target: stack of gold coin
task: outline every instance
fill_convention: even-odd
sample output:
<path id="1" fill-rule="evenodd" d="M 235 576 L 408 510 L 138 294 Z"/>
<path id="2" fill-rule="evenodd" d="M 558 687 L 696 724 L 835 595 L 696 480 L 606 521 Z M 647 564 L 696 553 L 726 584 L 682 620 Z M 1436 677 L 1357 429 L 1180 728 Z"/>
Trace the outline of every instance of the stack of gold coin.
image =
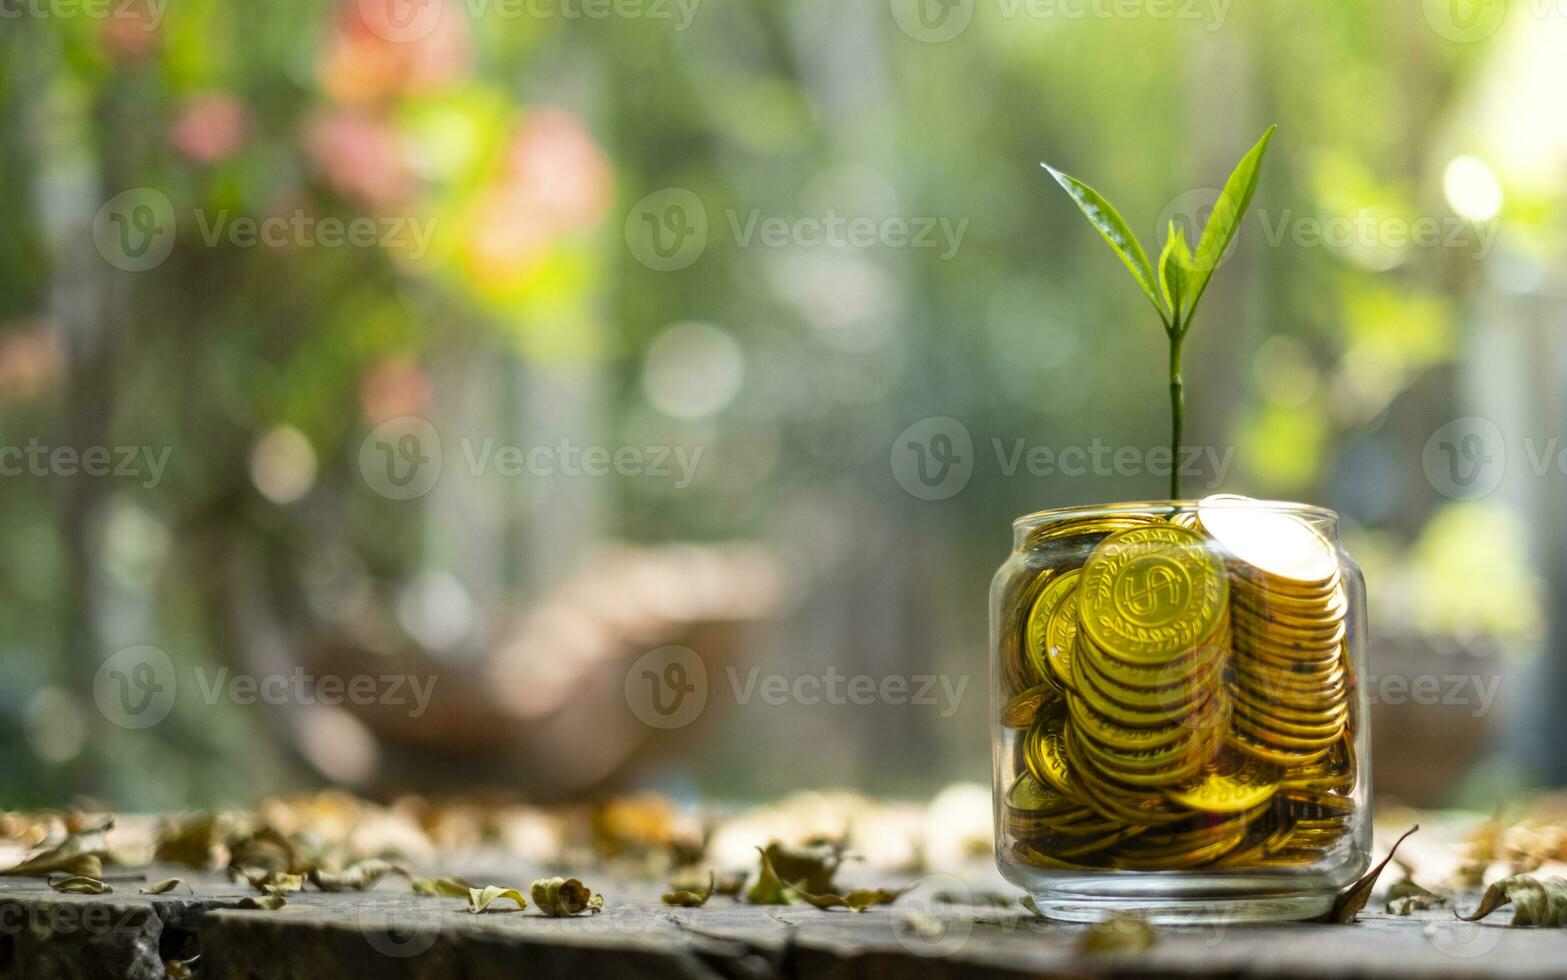
<path id="1" fill-rule="evenodd" d="M 1017 860 L 1052 869 L 1157 871 L 1201 867 L 1293 866 L 1312 863 L 1352 832 L 1355 814 L 1351 692 L 1346 653 L 1346 594 L 1332 547 L 1304 522 L 1253 503 L 1243 506 L 1212 497 L 1196 510 L 1067 522 L 1037 531 L 1031 539 L 1040 568 L 1003 599 L 1001 723 L 1018 732 L 1012 777 L 999 817 L 1003 842 Z"/>
<path id="2" fill-rule="evenodd" d="M 1087 778 L 1108 791 L 1126 787 L 1156 790 L 1180 785 L 1196 777 L 1215 756 L 1227 729 L 1231 701 L 1222 679 L 1229 643 L 1229 590 L 1227 570 L 1198 533 L 1169 523 L 1126 530 L 1105 539 L 1092 553 L 1079 576 L 1077 607 L 1080 624 L 1070 656 L 1067 706 Z"/>
<path id="3" fill-rule="evenodd" d="M 1348 715 L 1348 682 L 1344 668 L 1347 633 L 1347 601 L 1334 548 L 1322 535 L 1296 515 L 1261 507 L 1244 498 L 1214 497 L 1203 500 L 1197 511 L 1200 526 L 1229 558 L 1232 586 L 1234 715 L 1230 737 L 1233 746 L 1262 760 L 1290 768 L 1316 764 L 1343 736 Z"/>

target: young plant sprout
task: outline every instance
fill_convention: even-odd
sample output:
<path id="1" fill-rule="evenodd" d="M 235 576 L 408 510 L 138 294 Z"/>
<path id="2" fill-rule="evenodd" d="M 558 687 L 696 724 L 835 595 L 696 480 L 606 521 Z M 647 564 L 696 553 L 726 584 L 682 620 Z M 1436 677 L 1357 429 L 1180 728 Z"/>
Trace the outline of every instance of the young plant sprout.
<path id="1" fill-rule="evenodd" d="M 1169 385 L 1172 420 L 1171 500 L 1181 499 L 1180 467 L 1172 462 L 1181 458 L 1184 418 L 1184 388 L 1181 363 L 1182 346 L 1200 301 L 1214 272 L 1230 247 L 1256 190 L 1261 162 L 1276 128 L 1272 125 L 1232 172 L 1203 230 L 1194 256 L 1186 241 L 1183 229 L 1171 220 L 1156 272 L 1137 238 L 1118 212 L 1098 191 L 1047 164 L 1041 164 L 1074 200 L 1084 215 L 1119 256 L 1161 318 L 1169 343 Z"/>

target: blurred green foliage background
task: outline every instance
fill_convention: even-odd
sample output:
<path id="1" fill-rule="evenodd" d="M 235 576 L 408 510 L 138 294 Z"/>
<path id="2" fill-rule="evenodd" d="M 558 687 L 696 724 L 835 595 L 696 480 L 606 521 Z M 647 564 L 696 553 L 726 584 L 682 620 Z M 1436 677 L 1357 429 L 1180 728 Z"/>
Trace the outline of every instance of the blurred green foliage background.
<path id="1" fill-rule="evenodd" d="M 1550 657 L 1562 473 L 1531 474 L 1517 440 L 1549 440 L 1562 419 L 1561 269 L 1567 133 L 1557 108 L 1562 17 L 1518 2 L 1486 30 L 1448 3 L 1061 4 L 805 0 L 593 2 L 120 0 L 95 14 L 60 0 L 0 1 L 0 444 L 169 449 L 160 480 L 26 472 L 0 478 L 0 802 L 22 806 L 88 793 L 128 806 L 191 805 L 334 778 L 374 787 L 381 777 L 308 751 L 287 711 L 182 696 L 166 722 L 143 731 L 118 727 L 95 706 L 94 679 L 115 650 L 148 643 L 188 671 L 204 665 L 302 662 L 325 627 L 370 649 L 423 648 L 454 693 L 506 637 L 508 621 L 567 587 L 602 581 L 608 608 L 633 601 L 589 562 L 610 543 L 756 542 L 788 596 L 747 630 L 733 659 L 769 672 L 935 673 L 970 679 L 960 708 L 720 705 L 686 741 L 614 778 L 738 797 L 818 784 L 912 793 L 986 772 L 985 589 L 1017 515 L 1054 505 L 1160 497 L 1164 479 L 1149 472 L 1005 473 L 998 446 L 1156 448 L 1165 438 L 1164 344 L 1143 298 L 1038 164 L 1045 159 L 1102 189 L 1154 252 L 1168 220 L 1199 221 L 1205 197 L 1269 122 L 1280 124 L 1255 207 L 1187 345 L 1188 440 L 1234 462 L 1187 479 L 1190 487 L 1302 499 L 1338 508 L 1371 584 L 1375 671 L 1501 676 L 1505 695 L 1480 718 L 1469 704 L 1412 707 L 1378 730 L 1392 792 L 1435 803 L 1556 777 Z M 514 444 L 703 447 L 704 462 L 689 487 L 640 475 L 585 478 L 458 473 L 465 438 Z M 365 477 L 360 453 L 375 427 L 411 415 L 437 424 L 448 464 L 439 487 L 415 500 L 389 499 Z M 959 494 L 929 501 L 905 491 L 889 458 L 906 427 L 931 416 L 956 418 L 974 438 L 974 475 Z M 1495 419 L 1514 453 L 1497 490 L 1466 500 L 1431 476 L 1426 444 L 1449 418 Z M 121 192 L 151 189 L 172 205 L 178 240 L 156 268 L 126 272 L 104 256 L 103 211 Z M 940 247 L 747 238 L 747 221 L 831 216 L 933 222 Z M 683 269 L 646 262 L 642 201 L 670 187 L 693 193 L 707 215 L 706 247 Z M 275 246 L 206 237 L 217 220 L 296 215 L 398 227 L 374 247 L 321 247 L 289 231 Z M 505 749 L 516 755 L 598 751 L 590 736 Z M 587 693 L 563 685 L 548 710 L 604 710 Z M 333 746 L 385 731 L 363 722 L 312 736 Z M 532 690 L 537 651 L 495 682 Z M 480 759 L 463 779 L 508 783 Z"/>

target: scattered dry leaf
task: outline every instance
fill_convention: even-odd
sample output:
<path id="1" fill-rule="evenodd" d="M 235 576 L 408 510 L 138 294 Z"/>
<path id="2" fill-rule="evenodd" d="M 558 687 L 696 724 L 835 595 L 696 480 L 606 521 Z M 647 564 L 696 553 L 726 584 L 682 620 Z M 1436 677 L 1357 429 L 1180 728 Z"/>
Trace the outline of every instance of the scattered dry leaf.
<path id="1" fill-rule="evenodd" d="M 1116 913 L 1106 920 L 1092 926 L 1079 942 L 1078 951 L 1084 955 L 1131 954 L 1145 952 L 1157 943 L 1157 932 L 1144 918 L 1126 913 Z"/>
<path id="2" fill-rule="evenodd" d="M 1416 911 L 1429 909 L 1447 904 L 1449 900 L 1447 896 L 1434 893 L 1416 883 L 1412 878 L 1408 877 L 1390 886 L 1386 898 L 1386 910 L 1390 915 L 1407 916 Z"/>
<path id="3" fill-rule="evenodd" d="M 516 903 L 519 909 L 527 909 L 527 902 L 521 892 L 516 889 L 490 885 L 482 889 L 470 888 L 467 897 L 470 911 L 476 914 L 486 911 L 492 903 L 503 898 L 512 900 Z"/>
<path id="4" fill-rule="evenodd" d="M 1502 906 L 1511 904 L 1514 911 L 1511 927 L 1567 926 L 1567 879 L 1553 876 L 1542 881 L 1530 875 L 1518 874 L 1500 880 L 1488 886 L 1476 911 L 1468 916 L 1458 915 L 1460 919 L 1473 922 L 1483 919 Z"/>
<path id="5" fill-rule="evenodd" d="M 766 905 L 786 905 L 792 902 L 792 896 L 777 873 L 766 850 L 757 848 L 760 858 L 760 872 L 757 880 L 747 892 L 746 900 L 749 904 Z"/>
<path id="6" fill-rule="evenodd" d="M 703 907 L 714 893 L 716 888 L 716 875 L 710 871 L 706 888 L 682 888 L 672 883 L 672 890 L 663 895 L 661 901 L 666 905 L 685 907 Z"/>
<path id="7" fill-rule="evenodd" d="M 100 895 L 113 892 L 112 886 L 97 878 L 80 875 L 73 875 L 57 880 L 52 878 L 48 880 L 49 886 L 56 891 L 64 893 L 75 894 Z"/>
<path id="8" fill-rule="evenodd" d="M 156 895 L 161 895 L 172 891 L 185 882 L 179 878 L 170 878 L 139 889 L 141 894 Z"/>
<path id="9" fill-rule="evenodd" d="M 309 874 L 310 882 L 323 892 L 337 892 L 347 890 L 363 891 L 372 887 L 388 874 L 395 874 L 406 878 L 411 876 L 406 869 L 381 859 L 370 859 L 358 863 L 336 873 L 312 869 Z"/>
<path id="10" fill-rule="evenodd" d="M 263 893 L 271 895 L 282 895 L 294 893 L 302 890 L 305 880 L 303 875 L 249 868 L 231 868 L 232 873 Z"/>
<path id="11" fill-rule="evenodd" d="M 473 886 L 464 879 L 456 877 L 443 877 L 432 879 L 409 877 L 411 891 L 415 894 L 430 897 L 466 897 Z"/>
<path id="12" fill-rule="evenodd" d="M 102 876 L 102 859 L 105 853 L 103 834 L 108 825 L 102 825 L 82 834 L 70 834 L 59 845 L 1 872 L 2 876 L 46 877 L 54 873 L 97 878 Z"/>
<path id="13" fill-rule="evenodd" d="M 1357 881 L 1343 890 L 1336 898 L 1330 911 L 1318 921 L 1340 924 L 1352 923 L 1368 901 L 1382 871 L 1393 858 L 1402 842 L 1419 829 L 1419 825 L 1415 825 L 1398 838 L 1385 858 Z"/>
<path id="14" fill-rule="evenodd" d="M 236 905 L 238 909 L 276 911 L 284 907 L 287 903 L 283 895 L 276 893 L 272 893 L 259 897 L 244 897 Z"/>
<path id="15" fill-rule="evenodd" d="M 809 904 L 823 910 L 844 907 L 856 912 L 863 912 L 874 907 L 894 902 L 909 889 L 892 890 L 882 889 L 855 889 L 846 895 L 830 894 L 819 895 L 808 893 L 798 888 L 791 888 L 792 892 Z"/>
<path id="16" fill-rule="evenodd" d="M 602 910 L 603 901 L 602 896 L 595 894 L 578 879 L 555 877 L 548 879 L 540 879 L 533 882 L 530 888 L 531 897 L 542 913 L 550 917 L 569 917 L 585 912 L 596 914 Z"/>

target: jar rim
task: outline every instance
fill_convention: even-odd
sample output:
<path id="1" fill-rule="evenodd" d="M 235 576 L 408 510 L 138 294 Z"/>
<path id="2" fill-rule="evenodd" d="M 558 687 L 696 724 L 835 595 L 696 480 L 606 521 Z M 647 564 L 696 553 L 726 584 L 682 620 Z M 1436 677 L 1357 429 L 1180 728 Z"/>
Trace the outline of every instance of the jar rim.
<path id="1" fill-rule="evenodd" d="M 1066 506 L 1033 512 L 1016 518 L 1013 523 L 1014 529 L 1020 531 L 1036 528 L 1046 523 L 1060 520 L 1114 516 L 1124 514 L 1171 514 L 1198 509 L 1201 503 L 1197 498 L 1176 500 L 1136 501 Z M 1340 516 L 1330 508 L 1300 502 L 1227 496 L 1231 506 L 1291 514 L 1336 524 Z"/>

